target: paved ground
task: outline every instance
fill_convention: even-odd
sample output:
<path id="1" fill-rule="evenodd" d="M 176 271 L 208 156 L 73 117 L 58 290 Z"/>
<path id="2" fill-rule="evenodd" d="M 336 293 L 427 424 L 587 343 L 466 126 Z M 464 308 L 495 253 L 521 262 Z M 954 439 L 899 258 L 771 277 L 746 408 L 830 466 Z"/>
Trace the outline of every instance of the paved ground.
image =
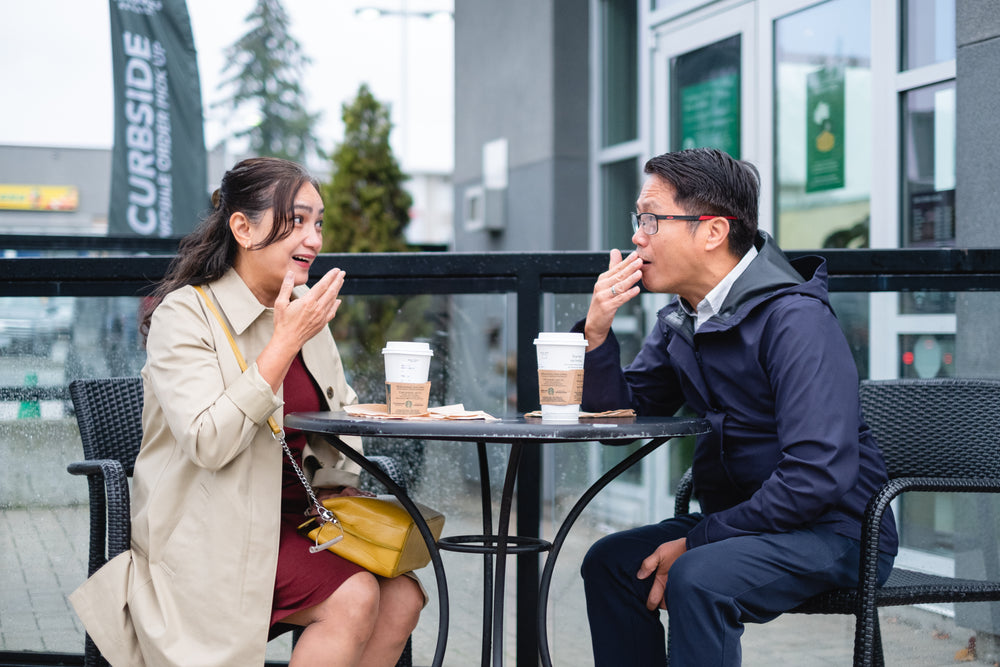
<path id="1" fill-rule="evenodd" d="M 87 510 L 83 508 L 44 510 L 0 510 L 0 651 L 82 652 L 83 630 L 65 598 L 81 581 L 86 570 Z M 848 617 L 788 615 L 764 626 L 748 626 L 744 641 L 744 664 L 748 667 L 850 665 L 854 623 Z M 583 515 L 561 553 L 552 586 L 550 620 L 553 659 L 558 667 L 584 667 L 592 664 L 578 565 L 587 546 L 601 534 Z M 940 667 L 956 664 L 955 653 L 966 646 L 970 631 L 958 629 L 942 617 L 909 608 L 882 613 L 882 626 L 888 664 L 910 667 Z M 467 667 L 478 664 L 480 649 L 482 558 L 476 555 L 444 553 L 451 603 L 451 620 L 445 664 L 451 667 Z M 448 517 L 445 534 L 479 533 L 476 496 L 444 498 L 418 492 L 419 500 L 446 510 Z M 429 665 L 436 641 L 438 606 L 431 602 L 414 637 L 415 663 Z M 508 602 L 507 664 L 513 665 L 513 601 Z M 289 641 L 281 639 L 271 643 L 269 658 L 288 659 Z M 436 594 L 431 571 L 424 576 L 433 598 Z M 513 589 L 513 571 L 508 575 L 509 591 Z"/>

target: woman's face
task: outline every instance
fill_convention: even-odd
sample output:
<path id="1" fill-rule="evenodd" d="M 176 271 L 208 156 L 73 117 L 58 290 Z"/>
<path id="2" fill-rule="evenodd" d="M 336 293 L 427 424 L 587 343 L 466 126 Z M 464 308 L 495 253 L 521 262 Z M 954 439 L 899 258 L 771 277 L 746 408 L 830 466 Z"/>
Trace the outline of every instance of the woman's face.
<path id="1" fill-rule="evenodd" d="M 259 223 L 250 227 L 250 249 L 241 248 L 236 267 L 241 276 L 261 303 L 269 307 L 273 305 L 285 276 L 290 270 L 293 274 L 295 285 L 306 284 L 310 267 L 320 251 L 322 240 L 323 201 L 312 183 L 305 183 L 296 194 L 293 203 L 293 227 L 290 235 L 263 248 L 256 248 L 268 235 L 274 222 L 274 213 L 270 209 L 262 217 Z"/>

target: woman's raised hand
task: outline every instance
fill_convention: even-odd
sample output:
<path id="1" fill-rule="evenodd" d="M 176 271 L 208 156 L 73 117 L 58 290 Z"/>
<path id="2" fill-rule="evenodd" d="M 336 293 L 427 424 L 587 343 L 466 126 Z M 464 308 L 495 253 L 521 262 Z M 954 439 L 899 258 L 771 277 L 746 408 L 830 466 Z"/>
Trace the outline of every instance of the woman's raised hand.
<path id="1" fill-rule="evenodd" d="M 341 303 L 338 294 L 344 283 L 345 271 L 335 268 L 326 273 L 303 297 L 291 300 L 294 278 L 292 272 L 287 272 L 274 304 L 274 331 L 270 340 L 257 358 L 256 363 L 261 375 L 276 394 L 293 360 L 306 342 L 321 331 L 334 317 Z"/>
<path id="2" fill-rule="evenodd" d="M 275 336 L 289 337 L 296 346 L 296 352 L 308 340 L 317 334 L 334 318 L 341 303 L 339 296 L 346 274 L 342 269 L 334 268 L 328 272 L 302 297 L 290 300 L 295 278 L 290 270 L 286 275 L 274 305 L 275 316 Z"/>

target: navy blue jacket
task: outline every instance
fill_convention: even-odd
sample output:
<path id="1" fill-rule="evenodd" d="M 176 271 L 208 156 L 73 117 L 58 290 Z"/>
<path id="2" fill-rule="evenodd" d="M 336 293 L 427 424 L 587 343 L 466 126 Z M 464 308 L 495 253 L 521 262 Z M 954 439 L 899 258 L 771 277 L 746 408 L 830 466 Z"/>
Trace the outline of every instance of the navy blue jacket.
<path id="1" fill-rule="evenodd" d="M 759 254 L 733 286 L 720 311 L 694 332 L 692 318 L 682 311 L 676 298 L 659 313 L 656 324 L 631 365 L 621 370 L 619 344 L 613 334 L 599 347 L 586 354 L 583 410 L 596 411 L 632 406 L 639 415 L 673 415 L 683 403 L 712 423 L 712 432 L 698 438 L 693 465 L 694 493 L 706 517 L 687 535 L 688 548 L 737 536 L 788 531 L 808 525 L 829 524 L 839 533 L 859 540 L 864 510 L 870 495 L 887 479 L 883 458 L 860 412 L 857 371 L 851 352 L 828 300 L 825 259 L 804 256 L 792 265 L 770 237 L 761 232 L 756 242 Z M 895 554 L 898 544 L 891 511 L 882 525 L 881 550 Z"/>

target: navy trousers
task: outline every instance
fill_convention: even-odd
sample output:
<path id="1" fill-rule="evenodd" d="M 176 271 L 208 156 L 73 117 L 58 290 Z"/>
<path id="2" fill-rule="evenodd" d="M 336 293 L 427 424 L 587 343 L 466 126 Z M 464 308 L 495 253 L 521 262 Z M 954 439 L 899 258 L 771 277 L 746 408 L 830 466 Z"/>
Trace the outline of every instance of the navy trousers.
<path id="1" fill-rule="evenodd" d="M 857 586 L 860 543 L 823 526 L 783 533 L 738 537 L 700 546 L 680 556 L 669 571 L 666 597 L 671 646 L 671 667 L 725 667 L 741 665 L 740 639 L 746 622 L 764 623 L 826 589 Z M 644 607 L 654 576 L 641 581 L 635 576 L 642 561 L 664 542 L 683 537 L 701 520 L 701 514 L 691 514 L 606 536 L 593 545 L 585 557 L 582 569 L 595 662 L 595 667 L 660 667 L 666 664 L 666 647 L 659 611 L 649 611 Z M 888 577 L 894 557 L 882 553 L 879 565 L 880 584 Z"/>

